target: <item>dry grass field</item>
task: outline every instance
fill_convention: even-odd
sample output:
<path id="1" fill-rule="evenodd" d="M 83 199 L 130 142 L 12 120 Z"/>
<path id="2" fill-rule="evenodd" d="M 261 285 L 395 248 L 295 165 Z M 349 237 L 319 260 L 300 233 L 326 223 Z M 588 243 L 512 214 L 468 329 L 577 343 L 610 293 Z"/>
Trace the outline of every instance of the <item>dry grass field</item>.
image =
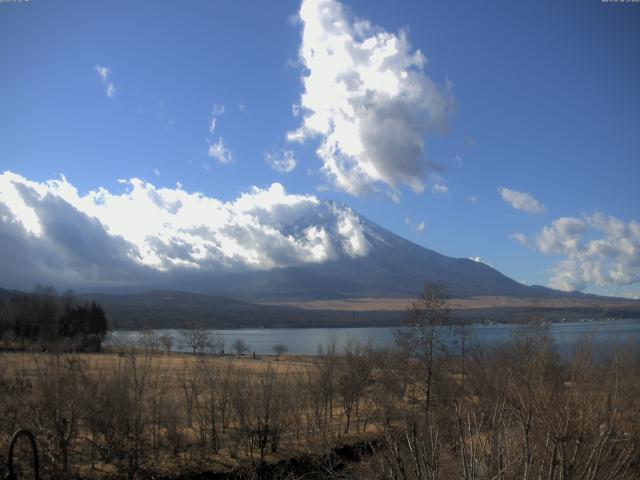
<path id="1" fill-rule="evenodd" d="M 551 298 L 547 299 L 516 297 L 479 296 L 466 298 L 455 298 L 447 300 L 447 306 L 452 310 L 465 309 L 482 309 L 510 307 L 515 308 L 573 308 L 577 307 L 588 308 L 622 308 L 627 307 L 638 308 L 638 300 L 603 298 Z M 379 297 L 377 298 L 356 298 L 325 300 L 301 301 L 274 303 L 268 303 L 274 305 L 284 305 L 313 310 L 372 311 L 405 311 L 415 298 L 387 298 Z"/>
<path id="2" fill-rule="evenodd" d="M 313 357 L 302 356 L 284 355 L 279 358 L 269 355 L 258 356 L 255 360 L 248 356 L 207 356 L 207 365 L 211 366 L 220 367 L 232 362 L 235 368 L 257 373 L 262 373 L 271 369 L 279 375 L 302 375 L 314 362 Z M 45 353 L 23 352 L 6 352 L 0 354 L 5 375 L 13 376 L 19 374 L 31 379 L 38 373 L 39 367 L 50 359 L 51 354 Z M 59 355 L 61 360 L 70 359 L 81 359 L 85 366 L 85 372 L 89 375 L 98 377 L 111 369 L 116 365 L 125 361 L 126 357 L 119 353 L 106 351 L 105 353 L 84 353 L 80 354 L 64 353 Z M 202 360 L 203 356 L 178 353 L 163 354 L 153 353 L 153 366 L 169 378 L 177 379 L 185 369 Z"/>
<path id="3" fill-rule="evenodd" d="M 222 356 L 151 352 L 139 348 L 123 352 L 85 353 L 0 352 L 0 403 L 8 414 L 1 426 L 0 448 L 5 449 L 10 434 L 19 427 L 27 427 L 36 433 L 41 453 L 45 452 L 46 477 L 59 478 L 74 473 L 89 478 L 120 478 L 130 474 L 142 478 L 147 475 L 175 477 L 194 471 L 228 471 L 240 468 L 251 468 L 261 462 L 277 463 L 301 455 L 324 452 L 335 446 L 361 441 L 375 429 L 373 423 L 363 423 L 361 418 L 351 419 L 351 431 L 345 430 L 343 407 L 337 400 L 327 407 L 325 395 L 314 389 L 320 367 L 318 357 L 292 356 Z M 61 431 L 61 423 L 74 429 L 70 436 Z M 130 451 L 136 451 L 136 459 L 131 458 Z M 63 456 L 67 457 L 63 464 L 57 464 Z"/>
<path id="4" fill-rule="evenodd" d="M 315 356 L 247 357 L 161 353 L 132 346 L 109 352 L 90 354 L 12 352 L 0 354 L 0 450 L 4 450 L 12 432 L 23 426 L 35 432 L 41 456 L 42 478 L 187 478 L 207 472 L 204 478 L 256 478 L 456 479 L 460 478 L 517 480 L 536 470 L 541 480 L 580 479 L 636 479 L 640 473 L 640 352 L 637 345 L 626 345 L 609 352 L 595 352 L 587 342 L 566 359 L 560 358 L 546 330 L 530 327 L 498 350 L 471 350 L 465 360 L 441 354 L 437 330 L 421 325 L 398 349 L 376 350 L 351 342 L 341 352 L 329 343 Z M 354 445 L 363 446 L 365 454 L 354 456 Z"/>

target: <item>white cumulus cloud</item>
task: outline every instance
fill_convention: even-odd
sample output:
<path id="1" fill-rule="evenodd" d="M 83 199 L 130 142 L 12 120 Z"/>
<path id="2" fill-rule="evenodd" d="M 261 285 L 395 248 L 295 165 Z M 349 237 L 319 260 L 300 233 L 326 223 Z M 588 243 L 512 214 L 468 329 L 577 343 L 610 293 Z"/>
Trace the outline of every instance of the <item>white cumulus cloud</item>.
<path id="1" fill-rule="evenodd" d="M 439 183 L 436 183 L 433 187 L 433 189 L 435 193 L 444 194 L 448 193 L 448 189 L 449 190 L 447 185 Z"/>
<path id="2" fill-rule="evenodd" d="M 302 116 L 302 125 L 296 130 L 288 133 L 289 141 L 301 141 L 318 136 L 320 143 L 317 153 L 323 163 L 323 171 L 336 187 L 353 195 L 383 190 L 393 197 L 400 185 L 407 185 L 417 192 L 424 191 L 424 177 L 431 171 L 432 164 L 425 159 L 425 137 L 432 131 L 446 129 L 454 104 L 450 85 L 441 88 L 425 74 L 426 57 L 418 50 L 413 50 L 404 30 L 394 34 L 372 25 L 368 21 L 351 17 L 340 2 L 333 0 L 304 0 L 298 15 L 303 26 L 300 59 L 304 69 L 303 80 L 304 90 L 294 112 Z"/>
<path id="3" fill-rule="evenodd" d="M 404 222 L 407 225 L 413 230 L 417 231 L 418 232 L 424 232 L 426 227 L 426 223 L 424 220 L 419 222 L 420 223 L 414 223 L 411 219 L 410 217 L 405 217 Z"/>
<path id="4" fill-rule="evenodd" d="M 541 232 L 537 235 L 537 246 L 540 251 L 544 253 L 550 253 L 570 255 L 577 252 L 582 249 L 581 242 L 582 238 L 587 229 L 587 225 L 585 221 L 572 217 L 563 217 L 554 220 L 550 226 L 545 226 Z"/>
<path id="5" fill-rule="evenodd" d="M 235 162 L 235 156 L 233 152 L 225 143 L 222 137 L 218 136 L 217 141 L 213 142 L 213 140 L 217 126 L 218 117 L 225 113 L 225 109 L 224 105 L 214 104 L 212 108 L 212 112 L 209 121 L 209 128 L 210 138 L 206 140 L 209 144 L 209 147 L 207 151 L 207 155 L 222 164 L 230 164 Z M 203 164 L 203 168 L 209 171 L 211 170 L 211 165 Z"/>
<path id="6" fill-rule="evenodd" d="M 225 109 L 224 105 L 222 105 L 214 104 L 212 108 L 212 113 L 210 118 L 209 129 L 210 134 L 214 134 L 217 124 L 217 117 L 225 113 Z"/>
<path id="7" fill-rule="evenodd" d="M 517 242 L 521 245 L 523 246 L 527 246 L 528 244 L 528 240 L 526 236 L 522 233 L 518 232 L 511 234 L 507 237 L 511 240 L 513 240 Z"/>
<path id="8" fill-rule="evenodd" d="M 11 278 L 27 287 L 42 281 L 64 282 L 77 285 L 104 284 L 164 279 L 171 275 L 212 274 L 228 271 L 257 270 L 316 263 L 346 257 L 367 256 L 369 244 L 358 216 L 349 208 L 320 200 L 312 195 L 294 195 L 287 193 L 282 185 L 275 183 L 264 189 L 255 187 L 235 200 L 224 202 L 197 192 L 187 192 L 180 184 L 173 188 L 159 188 L 148 182 L 136 178 L 120 181 L 125 191 L 113 192 L 101 187 L 83 194 L 64 178 L 37 183 L 9 171 L 0 175 L 0 248 L 4 255 L 0 267 L 0 278 Z"/>
<path id="9" fill-rule="evenodd" d="M 498 191 L 503 200 L 513 207 L 513 208 L 531 213 L 542 213 L 545 211 L 545 207 L 531 195 L 525 192 L 521 192 L 516 190 L 512 190 L 507 188 L 501 187 Z"/>
<path id="10" fill-rule="evenodd" d="M 234 163 L 235 157 L 233 153 L 230 149 L 224 142 L 223 138 L 219 137 L 215 143 L 210 144 L 207 154 L 210 157 L 216 159 L 219 163 L 224 164 L 229 164 Z"/>
<path id="11" fill-rule="evenodd" d="M 536 245 L 539 251 L 546 254 L 560 255 L 565 258 L 551 269 L 552 276 L 550 286 L 563 290 L 583 290 L 589 286 L 630 285 L 640 281 L 640 224 L 636 221 L 625 222 L 612 216 L 605 216 L 599 212 L 582 218 L 564 217 L 554 220 L 549 226 L 545 226 L 536 238 Z"/>
<path id="12" fill-rule="evenodd" d="M 293 151 L 289 150 L 283 150 L 279 152 L 266 152 L 264 156 L 266 162 L 273 170 L 284 174 L 289 173 L 296 168 L 297 164 Z"/>
<path id="13" fill-rule="evenodd" d="M 101 82 L 105 88 L 105 92 L 108 97 L 112 97 L 115 95 L 116 91 L 114 84 L 110 80 L 111 72 L 109 68 L 98 64 L 94 68 L 97 73 L 99 77 Z"/>

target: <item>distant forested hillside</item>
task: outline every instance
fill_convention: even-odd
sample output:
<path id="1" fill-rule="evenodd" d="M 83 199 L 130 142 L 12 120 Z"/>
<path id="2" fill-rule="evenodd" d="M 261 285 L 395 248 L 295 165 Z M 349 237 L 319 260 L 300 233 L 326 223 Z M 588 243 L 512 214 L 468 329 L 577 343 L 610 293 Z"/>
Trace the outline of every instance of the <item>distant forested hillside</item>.
<path id="1" fill-rule="evenodd" d="M 153 291 L 137 294 L 86 294 L 79 297 L 84 300 L 98 303 L 103 306 L 109 319 L 109 324 L 112 329 L 210 328 L 277 328 L 399 325 L 403 321 L 405 313 L 400 311 L 351 312 L 347 311 L 317 311 L 291 307 L 255 304 L 222 297 L 176 291 Z"/>
<path id="2" fill-rule="evenodd" d="M 223 297 L 168 290 L 130 294 L 86 294 L 79 297 L 84 301 L 100 303 L 106 311 L 111 329 L 209 328 L 214 329 L 257 328 L 360 327 L 371 326 L 397 326 L 403 324 L 406 317 L 406 309 L 385 310 L 353 311 L 334 309 L 318 310 L 279 305 L 265 305 L 246 302 Z M 492 321 L 507 323 L 523 323 L 540 319 L 552 321 L 615 317 L 640 318 L 640 302 L 620 301 L 618 305 L 609 300 L 610 305 L 604 308 L 598 304 L 577 304 L 571 307 L 557 306 L 540 307 L 522 306 L 495 306 L 487 305 L 480 308 L 454 308 L 451 312 L 452 319 L 458 322 L 470 323 Z"/>
<path id="3" fill-rule="evenodd" d="M 377 326 L 397 326 L 403 324 L 407 312 L 403 309 L 387 309 L 360 311 L 333 309 L 306 309 L 293 306 L 256 304 L 224 297 L 170 290 L 163 290 L 126 294 L 91 293 L 76 296 L 70 293 L 58 294 L 52 289 L 39 288 L 32 293 L 17 292 L 0 289 L 0 339 L 16 344 L 53 341 L 80 345 L 72 348 L 94 349 L 102 338 L 107 322 L 111 330 L 206 328 L 214 329 L 260 328 L 362 327 Z M 473 323 L 491 321 L 506 323 L 525 323 L 532 320 L 567 321 L 588 318 L 640 318 L 640 302 L 625 301 L 621 300 L 617 303 L 608 298 L 606 306 L 578 302 L 573 306 L 549 306 L 485 305 L 472 308 L 452 308 L 451 317 L 455 322 Z"/>

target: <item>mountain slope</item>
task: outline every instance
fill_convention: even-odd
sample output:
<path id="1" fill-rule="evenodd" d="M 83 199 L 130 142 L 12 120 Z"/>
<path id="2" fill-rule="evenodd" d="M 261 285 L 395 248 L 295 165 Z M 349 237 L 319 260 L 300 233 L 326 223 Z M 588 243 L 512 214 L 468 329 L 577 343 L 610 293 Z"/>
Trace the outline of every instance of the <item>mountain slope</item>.
<path id="1" fill-rule="evenodd" d="M 368 244 L 367 254 L 363 256 L 350 256 L 343 253 L 338 258 L 322 263 L 260 271 L 253 271 L 216 276 L 178 285 L 180 289 L 221 295 L 253 301 L 282 301 L 368 297 L 415 297 L 425 282 L 435 282 L 447 285 L 450 296 L 459 297 L 492 295 L 497 296 L 558 297 L 582 295 L 578 293 L 566 293 L 538 286 L 526 286 L 509 278 L 486 264 L 468 259 L 448 257 L 420 246 L 401 237 L 358 215 L 362 233 Z M 311 224 L 322 225 L 319 218 L 305 218 L 305 226 Z M 351 210 L 343 205 L 334 204 L 337 211 Z"/>

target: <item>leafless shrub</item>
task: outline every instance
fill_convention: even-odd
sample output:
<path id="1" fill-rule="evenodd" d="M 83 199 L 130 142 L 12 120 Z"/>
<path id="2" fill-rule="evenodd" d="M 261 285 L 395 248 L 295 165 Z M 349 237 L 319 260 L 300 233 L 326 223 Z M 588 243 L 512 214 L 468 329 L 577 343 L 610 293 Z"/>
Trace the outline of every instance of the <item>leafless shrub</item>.
<path id="1" fill-rule="evenodd" d="M 288 347 L 286 345 L 282 344 L 274 344 L 272 348 L 273 352 L 279 357 L 284 354 L 288 351 Z"/>
<path id="2" fill-rule="evenodd" d="M 445 370 L 439 365 L 446 357 L 447 352 L 446 343 L 447 332 L 446 327 L 450 326 L 449 310 L 446 305 L 447 296 L 445 287 L 437 284 L 426 284 L 419 297 L 412 302 L 408 310 L 405 326 L 396 331 L 396 341 L 414 361 L 408 363 L 407 367 L 412 367 L 415 371 L 415 385 L 420 386 L 421 391 L 417 392 L 419 399 L 424 404 L 424 409 L 428 413 L 433 401 L 437 385 L 442 380 L 441 375 Z"/>
<path id="3" fill-rule="evenodd" d="M 36 371 L 34 390 L 30 406 L 32 410 L 34 427 L 40 443 L 44 468 L 53 475 L 63 477 L 69 476 L 71 472 L 71 457 L 74 443 L 79 437 L 79 426 L 82 414 L 82 406 L 80 400 L 84 395 L 83 391 L 86 387 L 84 362 L 78 357 L 53 354 L 41 359 L 35 359 Z"/>
<path id="4" fill-rule="evenodd" d="M 226 342 L 224 335 L 218 332 L 216 332 L 210 336 L 209 348 L 211 352 L 217 355 L 224 355 L 225 352 Z"/>
<path id="5" fill-rule="evenodd" d="M 180 334 L 182 347 L 186 349 L 191 350 L 193 354 L 203 353 L 209 349 L 211 344 L 211 339 L 208 331 L 191 327 L 190 329 L 182 330 Z"/>
<path id="6" fill-rule="evenodd" d="M 162 334 L 158 339 L 161 346 L 163 350 L 166 354 L 169 354 L 173 348 L 174 340 L 172 336 L 167 334 Z"/>
<path id="7" fill-rule="evenodd" d="M 356 420 L 359 418 L 360 408 L 360 404 L 366 388 L 368 384 L 372 369 L 372 364 L 368 355 L 368 352 L 363 349 L 358 340 L 351 338 L 347 342 L 344 348 L 342 359 L 342 365 L 338 372 L 337 385 L 337 390 L 340 396 L 344 414 L 346 418 L 345 433 L 348 433 L 351 425 L 352 418 L 355 414 Z M 360 425 L 356 422 L 358 430 Z"/>
<path id="8" fill-rule="evenodd" d="M 238 338 L 233 342 L 232 347 L 236 354 L 240 356 L 245 354 L 249 352 L 250 350 L 250 345 L 244 340 L 240 338 Z"/>

